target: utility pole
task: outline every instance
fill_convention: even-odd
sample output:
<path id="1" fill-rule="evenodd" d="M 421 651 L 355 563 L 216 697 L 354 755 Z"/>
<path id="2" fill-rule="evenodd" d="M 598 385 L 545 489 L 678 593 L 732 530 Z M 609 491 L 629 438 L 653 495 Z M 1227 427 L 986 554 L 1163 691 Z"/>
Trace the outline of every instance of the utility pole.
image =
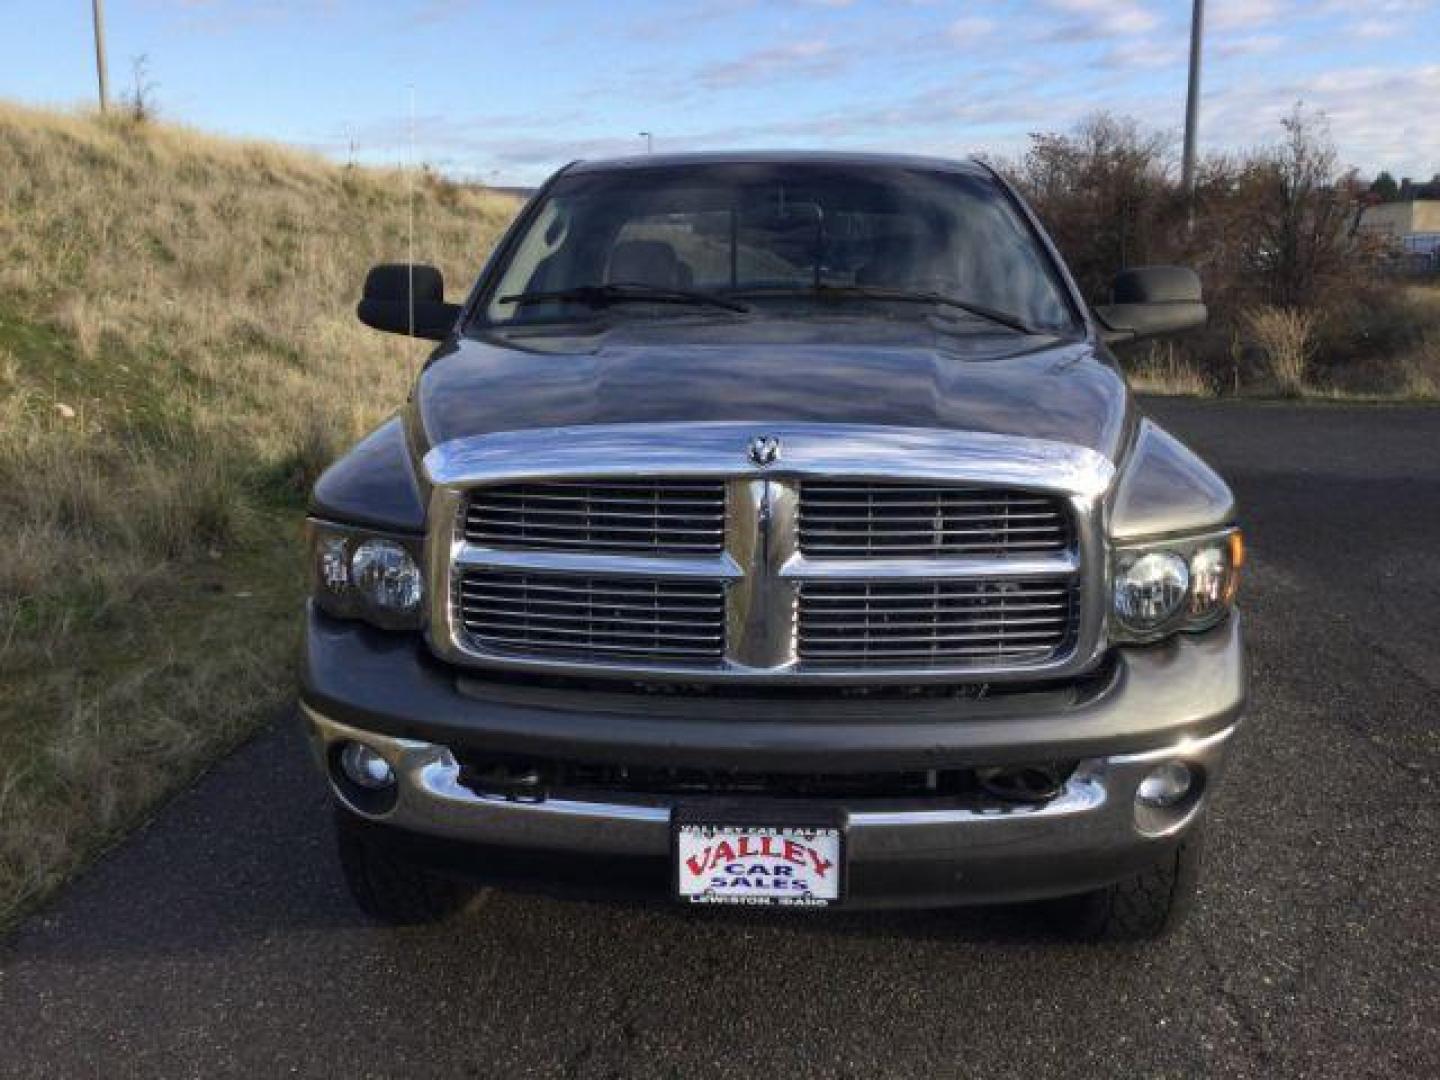
<path id="1" fill-rule="evenodd" d="M 103 0 L 92 0 L 92 8 L 100 111 L 104 113 L 107 109 L 108 101 L 108 79 L 105 42 Z"/>
<path id="2" fill-rule="evenodd" d="M 637 134 L 646 140 L 646 150 L 647 154 L 653 154 L 653 133 L 646 131 L 642 131 Z"/>
<path id="3" fill-rule="evenodd" d="M 1187 203 L 1187 223 L 1193 229 L 1195 209 L 1196 161 L 1204 17 L 1204 0 L 1193 0 L 1188 90 L 1186 110 L 1182 167 L 1182 183 Z"/>

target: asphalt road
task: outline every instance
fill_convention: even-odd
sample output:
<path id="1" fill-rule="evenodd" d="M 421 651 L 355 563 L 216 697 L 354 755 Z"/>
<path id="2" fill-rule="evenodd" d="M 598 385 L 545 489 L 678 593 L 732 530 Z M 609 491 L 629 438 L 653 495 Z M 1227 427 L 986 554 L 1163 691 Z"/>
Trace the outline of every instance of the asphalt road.
<path id="1" fill-rule="evenodd" d="M 288 723 L 235 754 L 0 946 L 0 1073 L 19 1076 L 428 1075 L 497 1076 L 1113 1076 L 1440 1076 L 1440 883 L 1436 693 L 1440 688 L 1440 410 L 1152 404 L 1152 411 L 1221 467 L 1240 492 L 1254 554 L 1244 596 L 1254 667 L 1254 706 L 1212 819 L 1210 865 L 1199 910 L 1171 941 L 1146 947 L 1080 947 L 1055 939 L 1027 909 L 809 918 L 732 916 L 487 894 L 470 913 L 443 928 L 398 932 L 367 926 L 351 908 L 332 860 L 324 796 Z"/>

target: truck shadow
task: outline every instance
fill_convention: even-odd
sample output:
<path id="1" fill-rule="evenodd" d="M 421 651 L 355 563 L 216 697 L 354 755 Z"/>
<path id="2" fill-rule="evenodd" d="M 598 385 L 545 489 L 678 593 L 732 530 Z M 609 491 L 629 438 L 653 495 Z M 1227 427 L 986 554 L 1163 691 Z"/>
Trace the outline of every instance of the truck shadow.
<path id="1" fill-rule="evenodd" d="M 590 933 L 642 941 L 658 937 L 683 950 L 711 939 L 761 938 L 781 948 L 812 947 L 827 940 L 874 939 L 897 945 L 949 942 L 1005 949 L 1063 942 L 1042 904 L 909 911 L 829 912 L 688 908 L 663 899 L 569 894 L 523 886 L 485 889 L 473 905 L 442 926 L 393 930 L 372 924 L 352 904 L 335 858 L 328 800 L 293 719 L 287 716 L 174 800 L 166 812 L 78 879 L 52 907 L 33 916 L 0 949 L 0 967 L 19 956 L 27 962 L 88 966 L 115 959 L 252 954 L 331 937 L 336 947 L 389 954 L 396 945 L 444 963 L 457 936 L 502 963 L 525 963 L 523 951 L 510 948 L 517 927 L 549 926 L 562 936 L 580 926 Z M 526 946 L 550 953 L 555 943 L 540 932 L 522 935 Z"/>

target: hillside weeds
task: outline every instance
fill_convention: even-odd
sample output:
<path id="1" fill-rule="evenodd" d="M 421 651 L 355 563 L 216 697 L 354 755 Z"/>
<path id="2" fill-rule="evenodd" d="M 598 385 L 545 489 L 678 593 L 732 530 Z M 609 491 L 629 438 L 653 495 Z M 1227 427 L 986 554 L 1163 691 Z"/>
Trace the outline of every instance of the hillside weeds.
<path id="1" fill-rule="evenodd" d="M 0 865 L 0 925 L 49 890 L 91 852 L 289 699 L 300 597 L 298 534 L 305 491 L 329 459 L 398 406 L 425 347 L 364 329 L 352 316 L 366 267 L 405 257 L 408 179 L 399 173 L 348 168 L 274 146 L 217 139 L 161 123 L 50 113 L 0 104 L 0 516 L 6 548 L 0 567 Z M 512 199 L 436 182 L 417 175 L 417 255 L 441 265 L 455 290 L 463 290 L 516 205 Z"/>

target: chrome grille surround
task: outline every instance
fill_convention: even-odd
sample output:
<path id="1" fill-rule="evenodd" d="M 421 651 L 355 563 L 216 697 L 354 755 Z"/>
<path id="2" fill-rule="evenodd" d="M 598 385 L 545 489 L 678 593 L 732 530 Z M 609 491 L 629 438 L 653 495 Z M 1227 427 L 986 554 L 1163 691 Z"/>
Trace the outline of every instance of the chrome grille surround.
<path id="1" fill-rule="evenodd" d="M 1100 509 L 1115 474 L 1109 459 L 1087 449 L 1027 438 L 862 425 L 722 423 L 609 425 L 510 432 L 464 439 L 436 446 L 424 460 L 431 501 L 427 556 L 432 604 L 427 631 L 432 649 L 444 660 L 472 666 L 632 679 L 717 682 L 853 684 L 1001 681 L 1076 675 L 1093 665 L 1103 650 L 1107 566 Z M 542 654 L 483 641 L 464 625 L 462 584 L 478 575 L 572 575 L 619 583 L 709 582 L 723 591 L 724 642 L 718 659 L 567 650 Z M 1064 631 L 1045 652 L 892 657 L 822 658 L 801 642 L 813 597 L 841 584 L 872 588 L 903 583 L 955 589 L 998 582 L 1058 581 L 1069 582 L 1071 606 Z M 800 503 L 805 482 L 901 483 L 1025 493 L 1057 501 L 1066 515 L 1067 542 L 1061 550 L 831 556 L 801 550 Z M 475 543 L 467 537 L 465 511 L 477 489 L 525 484 L 637 482 L 719 482 L 726 488 L 723 542 L 719 552 L 647 554 L 498 547 Z M 745 455 L 757 434 L 781 439 L 784 457 L 772 467 L 756 468 Z M 601 603 L 597 626 L 616 625 Z"/>

